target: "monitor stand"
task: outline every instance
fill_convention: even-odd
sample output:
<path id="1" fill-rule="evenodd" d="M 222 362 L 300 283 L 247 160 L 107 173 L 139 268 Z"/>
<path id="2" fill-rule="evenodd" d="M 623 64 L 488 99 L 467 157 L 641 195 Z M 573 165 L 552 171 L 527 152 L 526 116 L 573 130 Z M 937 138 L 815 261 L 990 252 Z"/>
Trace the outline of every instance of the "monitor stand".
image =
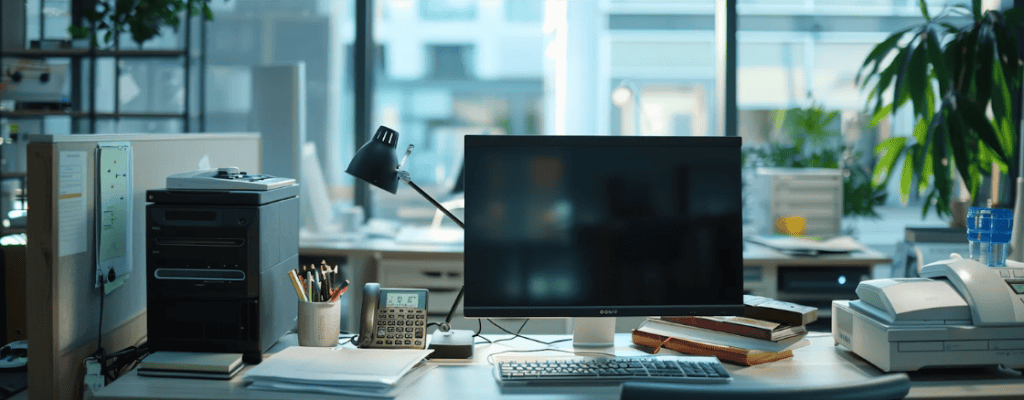
<path id="1" fill-rule="evenodd" d="M 575 317 L 573 323 L 573 346 L 590 348 L 599 347 L 614 347 L 615 318 L 610 317 L 588 318 Z"/>

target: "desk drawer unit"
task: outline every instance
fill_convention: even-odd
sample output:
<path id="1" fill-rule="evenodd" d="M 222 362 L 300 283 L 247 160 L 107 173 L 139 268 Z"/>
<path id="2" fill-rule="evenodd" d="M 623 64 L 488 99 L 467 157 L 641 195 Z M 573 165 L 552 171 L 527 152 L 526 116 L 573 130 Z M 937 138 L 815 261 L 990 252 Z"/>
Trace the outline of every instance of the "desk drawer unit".
<path id="1" fill-rule="evenodd" d="M 837 169 L 810 168 L 802 169 L 778 168 L 760 168 L 756 170 L 757 178 L 752 193 L 756 193 L 754 221 L 759 234 L 774 234 L 775 222 L 778 218 L 788 216 L 802 216 L 806 220 L 806 235 L 817 236 L 833 236 L 839 234 L 843 209 L 843 192 L 841 172 Z"/>

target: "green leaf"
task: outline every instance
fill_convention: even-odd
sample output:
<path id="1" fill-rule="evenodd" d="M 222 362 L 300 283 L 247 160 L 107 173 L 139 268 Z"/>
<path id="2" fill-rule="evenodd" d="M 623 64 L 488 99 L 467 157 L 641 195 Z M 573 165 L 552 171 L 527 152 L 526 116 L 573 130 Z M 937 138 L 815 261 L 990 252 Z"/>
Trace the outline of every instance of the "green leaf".
<path id="1" fill-rule="evenodd" d="M 931 151 L 932 151 L 934 138 L 938 137 L 940 138 L 945 134 L 944 127 L 946 116 L 946 111 L 951 109 L 952 96 L 947 94 L 947 98 L 943 100 L 943 103 L 939 110 L 930 122 L 923 140 L 918 140 L 922 145 L 922 150 L 918 156 L 917 164 L 922 165 L 925 163 L 923 157 Z"/>
<path id="2" fill-rule="evenodd" d="M 980 21 L 982 18 L 981 9 L 982 5 L 981 4 L 981 0 L 972 0 L 972 8 L 974 16 L 975 21 Z"/>
<path id="3" fill-rule="evenodd" d="M 863 76 L 865 80 L 869 77 L 875 75 L 882 61 L 895 47 L 902 36 L 912 28 L 908 28 L 891 35 L 882 42 L 875 46 L 866 58 L 858 72 L 855 81 L 859 83 L 866 83 L 861 81 L 863 72 L 867 69 L 868 65 L 873 63 L 874 65 L 872 72 Z"/>
<path id="4" fill-rule="evenodd" d="M 872 178 L 872 184 L 876 187 L 885 186 L 898 158 L 904 151 L 907 137 L 891 137 L 878 144 L 875 149 L 875 154 L 880 158 L 873 171 Z"/>
<path id="5" fill-rule="evenodd" d="M 966 123 L 963 125 L 969 128 L 978 134 L 978 138 L 997 153 L 1002 160 L 1008 160 L 1013 156 L 1008 156 L 1003 147 L 991 123 L 986 117 L 985 112 L 980 109 L 974 104 L 964 101 L 955 113 L 958 122 Z M 954 141 L 954 147 L 956 147 L 956 141 Z M 969 144 L 965 141 L 964 145 Z"/>
<path id="6" fill-rule="evenodd" d="M 1015 26 L 1012 30 L 1007 27 L 1005 20 L 997 20 L 993 30 L 996 38 L 997 51 L 996 49 L 997 64 L 1001 65 L 1005 75 L 1004 79 L 1007 79 L 1013 87 L 1017 87 L 1020 83 L 1021 76 L 1020 69 L 1020 65 L 1021 61 L 1017 49 L 1015 37 L 1015 31 L 1020 28 Z"/>
<path id="7" fill-rule="evenodd" d="M 913 133 L 914 138 L 916 139 L 917 143 L 925 143 L 927 139 L 928 129 L 929 124 L 927 120 L 923 119 L 919 119 L 915 126 Z"/>
<path id="8" fill-rule="evenodd" d="M 205 0 L 202 6 L 202 10 L 204 18 L 208 21 L 212 21 L 214 20 L 214 16 L 212 11 L 209 7 Z"/>
<path id="9" fill-rule="evenodd" d="M 77 39 L 87 38 L 90 33 L 90 29 L 87 27 L 75 25 L 68 26 L 69 33 L 71 34 L 72 38 Z"/>
<path id="10" fill-rule="evenodd" d="M 927 71 L 926 49 L 925 34 L 922 34 L 922 42 L 917 46 L 912 55 L 909 63 L 905 71 L 906 76 L 907 92 L 912 101 L 915 115 L 920 117 L 924 117 L 928 114 L 925 90 L 926 85 L 931 86 L 927 80 L 928 76 Z"/>
<path id="11" fill-rule="evenodd" d="M 974 71 L 973 88 L 974 95 L 973 102 L 980 107 L 987 107 L 991 97 L 993 68 L 994 59 L 998 56 L 994 51 L 995 43 L 995 37 L 991 28 L 987 25 L 983 24 L 978 28 L 977 45 L 977 50 L 975 54 L 975 62 L 977 67 Z"/>
<path id="12" fill-rule="evenodd" d="M 900 200 L 902 204 L 906 205 L 909 200 L 910 194 L 912 190 L 912 184 L 914 173 L 913 151 L 908 152 L 904 158 L 902 173 L 899 189 L 900 195 Z"/>
<path id="13" fill-rule="evenodd" d="M 869 126 L 874 127 L 878 125 L 883 119 L 892 113 L 892 106 L 894 105 L 890 104 L 875 112 L 871 119 Z"/>
<path id="14" fill-rule="evenodd" d="M 927 9 L 927 5 L 925 1 L 926 0 L 920 0 L 919 4 L 922 14 L 926 20 L 930 22 L 931 18 L 929 13 Z"/>
<path id="15" fill-rule="evenodd" d="M 924 163 L 919 166 L 917 180 L 918 178 L 918 194 L 922 196 L 931 184 L 930 181 L 934 173 L 933 158 L 931 154 L 923 150 L 919 146 L 914 150 L 917 152 L 925 152 L 924 157 Z M 919 153 L 915 153 L 915 160 L 920 158 L 916 156 Z"/>
<path id="16" fill-rule="evenodd" d="M 899 71 L 896 75 L 893 98 L 894 111 L 899 108 L 904 100 L 904 82 L 910 68 L 910 65 L 914 57 L 915 51 L 918 46 L 912 41 L 903 51 L 907 54 L 902 58 L 902 64 Z"/>
<path id="17" fill-rule="evenodd" d="M 949 144 L 954 156 L 954 163 L 969 190 L 972 199 L 976 198 L 977 192 L 980 185 L 980 174 L 976 173 L 977 165 L 974 159 L 967 154 L 967 149 L 974 147 L 969 138 L 968 128 L 961 116 L 961 112 L 951 112 L 949 116 L 950 123 L 947 126 Z"/>
<path id="18" fill-rule="evenodd" d="M 1008 26 L 1013 28 L 1017 28 L 1024 24 L 1024 7 L 1017 7 L 1006 11 L 1003 14 L 1004 18 Z"/>
<path id="19" fill-rule="evenodd" d="M 948 90 L 953 78 L 946 66 L 946 62 L 942 55 L 942 49 L 938 40 L 938 32 L 934 27 L 930 27 L 927 36 L 926 46 L 928 59 L 932 66 L 932 68 L 939 86 L 940 94 L 944 95 Z"/>
<path id="20" fill-rule="evenodd" d="M 941 109 L 934 119 L 930 129 L 929 140 L 933 143 L 923 146 L 923 152 L 931 151 L 932 159 L 934 186 L 938 193 L 935 198 L 938 206 L 937 212 L 941 213 L 948 212 L 949 199 L 952 192 L 951 169 L 949 164 L 943 160 L 947 160 L 948 154 L 946 143 L 947 134 L 947 124 L 943 123 L 935 124 L 934 120 L 944 121 L 946 118 L 946 109 Z M 919 162 L 919 164 L 924 164 L 924 162 Z"/>

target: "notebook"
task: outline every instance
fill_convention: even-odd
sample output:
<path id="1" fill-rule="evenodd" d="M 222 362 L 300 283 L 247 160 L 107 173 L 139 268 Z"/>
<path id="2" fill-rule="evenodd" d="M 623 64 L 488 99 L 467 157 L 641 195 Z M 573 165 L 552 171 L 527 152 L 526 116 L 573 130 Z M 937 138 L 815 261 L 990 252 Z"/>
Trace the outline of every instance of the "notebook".
<path id="1" fill-rule="evenodd" d="M 196 378 L 219 379 L 229 379 L 238 373 L 243 366 L 241 353 L 210 353 L 188 352 L 155 352 L 142 360 L 137 370 L 140 376 Z"/>

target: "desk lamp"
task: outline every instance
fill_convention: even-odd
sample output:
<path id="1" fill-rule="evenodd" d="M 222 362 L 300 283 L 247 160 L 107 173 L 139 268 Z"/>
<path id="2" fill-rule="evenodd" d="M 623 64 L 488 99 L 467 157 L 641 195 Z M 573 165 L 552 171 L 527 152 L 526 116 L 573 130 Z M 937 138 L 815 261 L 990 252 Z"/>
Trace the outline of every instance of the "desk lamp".
<path id="1" fill-rule="evenodd" d="M 425 192 L 411 180 L 411 175 L 401 168 L 413 149 L 413 145 L 409 146 L 401 161 L 397 161 L 396 150 L 399 132 L 381 125 L 372 138 L 357 151 L 346 171 L 348 174 L 393 194 L 397 193 L 399 179 L 410 186 L 446 215 L 461 228 L 465 228 L 463 222 Z M 430 346 L 434 351 L 431 358 L 472 358 L 474 340 L 472 331 L 450 329 L 450 322 L 457 307 L 463 296 L 464 286 L 460 291 L 445 321 L 432 336 Z"/>

